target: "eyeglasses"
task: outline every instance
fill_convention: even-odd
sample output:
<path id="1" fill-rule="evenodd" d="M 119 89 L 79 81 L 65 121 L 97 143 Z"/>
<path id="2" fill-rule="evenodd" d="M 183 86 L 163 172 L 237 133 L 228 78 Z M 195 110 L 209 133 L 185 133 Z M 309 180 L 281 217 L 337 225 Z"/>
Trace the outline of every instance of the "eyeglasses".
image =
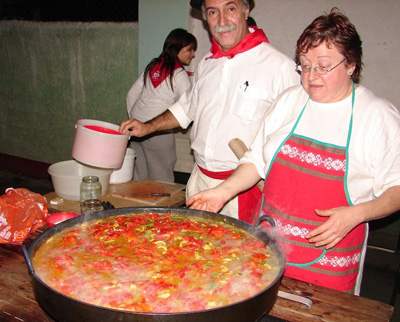
<path id="1" fill-rule="evenodd" d="M 298 74 L 304 73 L 308 73 L 313 69 L 315 73 L 319 74 L 320 75 L 325 75 L 329 72 L 330 72 L 341 64 L 346 60 L 344 59 L 336 65 L 331 68 L 328 68 L 320 66 L 312 67 L 309 65 L 304 65 L 300 64 L 296 65 L 296 72 L 300 73 Z"/>

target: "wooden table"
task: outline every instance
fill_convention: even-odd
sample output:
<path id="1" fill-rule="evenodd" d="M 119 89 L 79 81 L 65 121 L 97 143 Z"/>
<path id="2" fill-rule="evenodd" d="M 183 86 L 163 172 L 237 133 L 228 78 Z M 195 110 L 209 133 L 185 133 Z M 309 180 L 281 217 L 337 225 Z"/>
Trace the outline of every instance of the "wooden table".
<path id="1" fill-rule="evenodd" d="M 120 184 L 110 184 L 107 194 L 102 197 L 102 201 L 109 201 L 116 208 L 134 207 L 149 206 L 148 204 L 123 198 L 115 197 L 112 195 L 115 191 L 133 186 L 137 182 L 132 180 L 131 182 Z M 54 205 L 50 204 L 51 200 L 57 197 L 54 191 L 44 195 L 47 201 L 49 210 L 51 212 L 55 212 L 59 211 L 66 212 L 72 212 L 80 214 L 80 202 L 78 201 L 64 200 L 60 205 Z M 179 191 L 157 203 L 157 207 L 179 207 L 185 204 L 185 191 Z"/>
<path id="2" fill-rule="evenodd" d="M 372 322 L 378 322 L 389 321 L 393 313 L 393 307 L 387 304 L 368 299 L 347 294 L 284 277 L 281 282 L 280 291 L 291 292 L 295 290 L 305 291 L 313 294 L 310 298 L 313 302 L 311 308 L 302 308 L 302 304 L 284 299 L 278 297 L 269 314 L 270 316 L 292 322 L 314 322 L 318 321 L 333 322 L 351 322 L 355 321 Z M 20 246 L 0 244 L 0 321 L 54 322 L 41 308 L 35 300 L 27 267 Z M 28 245 L 41 232 L 37 232 L 30 236 L 26 243 Z M 268 321 L 266 316 L 259 321 Z"/>

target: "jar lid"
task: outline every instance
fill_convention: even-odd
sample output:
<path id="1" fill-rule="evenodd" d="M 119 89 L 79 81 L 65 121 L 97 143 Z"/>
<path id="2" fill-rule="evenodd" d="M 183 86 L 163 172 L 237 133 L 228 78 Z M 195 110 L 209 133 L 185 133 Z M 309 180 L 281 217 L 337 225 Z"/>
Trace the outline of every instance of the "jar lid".
<path id="1" fill-rule="evenodd" d="M 82 179 L 82 181 L 90 183 L 93 182 L 97 182 L 99 181 L 99 177 L 95 176 L 84 176 Z"/>

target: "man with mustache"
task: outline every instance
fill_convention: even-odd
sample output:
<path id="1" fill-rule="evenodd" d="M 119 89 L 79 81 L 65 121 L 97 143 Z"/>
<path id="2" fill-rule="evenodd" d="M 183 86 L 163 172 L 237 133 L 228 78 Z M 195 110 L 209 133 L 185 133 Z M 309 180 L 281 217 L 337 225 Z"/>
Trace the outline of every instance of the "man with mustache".
<path id="1" fill-rule="evenodd" d="M 186 93 L 163 114 L 145 123 L 132 119 L 122 122 L 119 131 L 124 134 L 128 129 L 131 135 L 140 137 L 158 131 L 180 127 L 187 128 L 193 120 L 191 132 L 191 147 L 194 152 L 195 164 L 186 188 L 187 199 L 198 192 L 215 186 L 228 177 L 238 165 L 238 160 L 227 144 L 234 138 L 240 138 L 248 147 L 252 142 L 263 117 L 279 94 L 287 88 L 299 84 L 299 76 L 295 71 L 295 63 L 289 58 L 270 45 L 263 31 L 255 27 L 248 28 L 247 24 L 250 8 L 250 0 L 190 0 L 192 8 L 202 10 L 212 36 L 212 46 L 209 53 L 200 61 L 195 71 L 192 90 Z M 224 206 L 220 213 L 251 223 L 261 196 L 259 189 L 255 186 L 232 200 Z"/>

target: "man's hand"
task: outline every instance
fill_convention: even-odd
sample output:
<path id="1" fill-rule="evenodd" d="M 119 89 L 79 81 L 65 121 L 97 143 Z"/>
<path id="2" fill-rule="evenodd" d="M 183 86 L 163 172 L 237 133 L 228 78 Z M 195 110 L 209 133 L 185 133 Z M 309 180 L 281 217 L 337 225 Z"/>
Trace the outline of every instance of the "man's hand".
<path id="1" fill-rule="evenodd" d="M 130 136 L 141 137 L 157 131 L 162 131 L 169 130 L 174 128 L 179 127 L 179 122 L 169 110 L 166 110 L 165 112 L 154 118 L 150 120 L 145 123 L 143 123 L 133 118 L 123 122 L 120 125 L 119 131 L 124 134 L 129 130 Z"/>
<path id="2" fill-rule="evenodd" d="M 133 136 L 138 137 L 142 137 L 150 133 L 151 133 L 150 127 L 148 123 L 143 123 L 137 120 L 132 118 L 121 123 L 119 128 L 119 132 L 123 134 L 129 131 L 130 135 Z"/>

